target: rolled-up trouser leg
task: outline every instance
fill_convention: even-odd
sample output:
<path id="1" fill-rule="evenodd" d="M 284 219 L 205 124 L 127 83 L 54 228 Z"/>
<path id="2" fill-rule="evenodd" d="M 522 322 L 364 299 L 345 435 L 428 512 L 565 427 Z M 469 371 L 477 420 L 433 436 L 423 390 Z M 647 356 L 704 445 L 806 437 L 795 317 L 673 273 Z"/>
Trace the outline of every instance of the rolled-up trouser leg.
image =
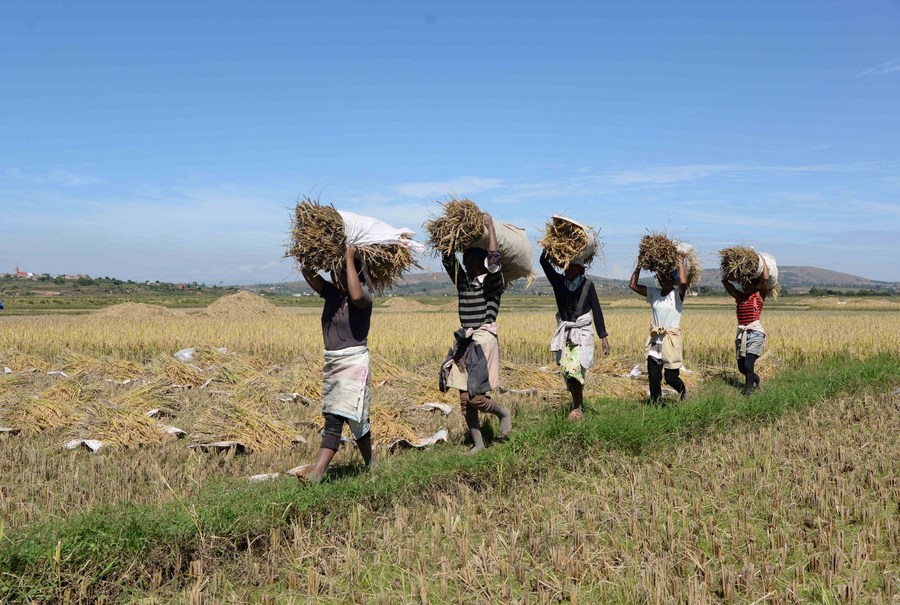
<path id="1" fill-rule="evenodd" d="M 488 396 L 483 394 L 479 395 L 474 395 L 468 394 L 468 407 L 473 408 L 481 412 L 493 413 L 494 409 L 494 405 L 492 399 Z"/>
<path id="2" fill-rule="evenodd" d="M 321 448 L 336 451 L 339 449 L 344 419 L 340 416 L 329 413 L 324 413 L 325 426 L 322 437 Z"/>

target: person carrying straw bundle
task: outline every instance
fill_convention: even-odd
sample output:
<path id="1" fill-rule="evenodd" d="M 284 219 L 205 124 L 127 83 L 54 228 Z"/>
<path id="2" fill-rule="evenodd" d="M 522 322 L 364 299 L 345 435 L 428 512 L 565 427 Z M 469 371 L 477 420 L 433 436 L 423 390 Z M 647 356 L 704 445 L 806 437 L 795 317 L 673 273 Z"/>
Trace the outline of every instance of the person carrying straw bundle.
<path id="1" fill-rule="evenodd" d="M 631 277 L 629 286 L 635 292 L 646 299 L 651 306 L 652 320 L 649 336 L 645 344 L 651 403 L 659 403 L 662 395 L 662 379 L 679 394 L 681 401 L 687 398 L 686 386 L 680 377 L 680 369 L 683 364 L 683 347 L 680 323 L 685 295 L 689 284 L 686 266 L 686 253 L 678 250 L 675 242 L 660 234 L 654 234 L 642 237 L 638 263 Z M 638 284 L 641 268 L 655 271 L 659 287 L 647 286 Z"/>
<path id="2" fill-rule="evenodd" d="M 544 248 L 540 258 L 540 264 L 553 290 L 557 308 L 557 328 L 551 340 L 550 350 L 556 353 L 557 364 L 561 366 L 567 389 L 572 397 L 572 406 L 568 420 L 583 420 L 583 394 L 586 370 L 593 366 L 595 348 L 592 323 L 601 342 L 603 354 L 609 355 L 610 347 L 603 315 L 594 283 L 585 277 L 585 254 L 592 256 L 593 251 L 583 249 L 590 244 L 583 230 L 575 243 L 558 241 L 562 238 L 568 239 L 571 231 L 563 233 L 558 224 L 562 222 L 555 217 L 548 226 L 546 236 L 539 242 Z M 564 265 L 562 275 L 557 271 L 553 264 Z M 557 254 L 551 254 L 550 249 L 554 249 Z"/>
<path id="3" fill-rule="evenodd" d="M 770 275 L 770 270 L 766 258 L 751 248 L 743 247 L 733 247 L 720 250 L 721 262 L 722 283 L 728 293 L 735 299 L 738 326 L 735 341 L 738 370 L 746 378 L 742 392 L 747 396 L 761 387 L 761 378 L 755 371 L 755 363 L 762 354 L 766 338 L 766 333 L 760 321 L 763 306 L 770 291 L 768 287 Z M 738 290 L 731 281 L 740 281 L 742 289 Z M 756 273 L 761 265 L 762 270 L 757 278 Z"/>
<path id="4" fill-rule="evenodd" d="M 337 272 L 331 272 L 331 283 L 323 279 L 316 271 L 301 265 L 302 274 L 309 285 L 324 301 L 321 323 L 325 350 L 324 355 L 322 402 L 324 429 L 316 463 L 302 467 L 297 479 L 319 483 L 340 446 L 343 424 L 348 424 L 366 466 L 371 466 L 372 448 L 369 418 L 371 393 L 370 380 L 370 360 L 367 339 L 370 327 L 373 303 L 371 295 L 363 288 L 362 263 L 358 260 L 356 245 L 348 244 L 344 256 L 344 266 Z"/>
<path id="5" fill-rule="evenodd" d="M 468 247 L 463 250 L 461 268 L 453 248 L 441 250 L 443 265 L 456 286 L 458 297 L 458 312 L 461 327 L 454 333 L 454 342 L 440 369 L 439 384 L 441 391 L 445 392 L 451 388 L 458 390 L 461 408 L 473 445 L 469 453 L 477 453 L 485 448 L 479 420 L 479 412 L 491 413 L 500 419 L 499 440 L 507 439 L 512 427 L 511 411 L 493 401 L 490 394 L 499 384 L 500 361 L 497 322 L 501 297 L 505 289 L 505 282 L 501 268 L 501 257 L 493 220 L 488 213 L 482 213 L 482 222 L 488 233 L 488 249 Z"/>

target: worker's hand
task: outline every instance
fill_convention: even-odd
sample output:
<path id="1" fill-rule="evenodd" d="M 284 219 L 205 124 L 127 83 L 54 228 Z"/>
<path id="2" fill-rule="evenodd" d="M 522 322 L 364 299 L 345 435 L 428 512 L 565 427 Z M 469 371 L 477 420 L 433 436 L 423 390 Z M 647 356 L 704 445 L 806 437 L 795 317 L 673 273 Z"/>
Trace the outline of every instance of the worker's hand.
<path id="1" fill-rule="evenodd" d="M 610 354 L 611 348 L 607 337 L 605 337 L 601 339 L 601 345 L 602 351 L 604 356 L 608 356 Z"/>
<path id="2" fill-rule="evenodd" d="M 493 220 L 490 214 L 486 212 L 484 212 L 482 217 L 485 225 L 489 230 L 493 229 Z"/>
<path id="3" fill-rule="evenodd" d="M 356 246 L 353 244 L 348 244 L 346 248 L 345 258 L 352 261 L 355 257 L 357 250 Z"/>

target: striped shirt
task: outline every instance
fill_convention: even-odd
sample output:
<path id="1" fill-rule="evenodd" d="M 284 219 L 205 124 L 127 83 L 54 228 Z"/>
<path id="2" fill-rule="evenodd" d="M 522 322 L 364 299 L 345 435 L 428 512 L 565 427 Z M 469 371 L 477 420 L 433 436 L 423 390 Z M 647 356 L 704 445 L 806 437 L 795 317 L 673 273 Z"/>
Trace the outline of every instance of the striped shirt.
<path id="1" fill-rule="evenodd" d="M 763 309 L 764 301 L 759 292 L 755 292 L 749 295 L 742 293 L 737 297 L 737 320 L 739 325 L 745 326 L 759 320 Z"/>
<path id="2" fill-rule="evenodd" d="M 499 311 L 500 299 L 505 288 L 505 284 L 499 262 L 490 266 L 488 273 L 470 280 L 463 267 L 459 265 L 455 255 L 448 255 L 443 257 L 443 264 L 448 273 L 455 283 L 458 295 L 458 309 L 460 324 L 463 328 L 477 328 L 483 325 L 495 322 Z"/>

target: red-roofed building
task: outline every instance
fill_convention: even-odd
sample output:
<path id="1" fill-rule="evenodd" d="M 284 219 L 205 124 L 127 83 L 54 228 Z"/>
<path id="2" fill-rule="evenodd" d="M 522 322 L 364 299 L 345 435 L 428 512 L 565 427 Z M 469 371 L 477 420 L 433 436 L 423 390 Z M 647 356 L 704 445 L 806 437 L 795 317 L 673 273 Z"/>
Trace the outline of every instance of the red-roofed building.
<path id="1" fill-rule="evenodd" d="M 19 278 L 30 279 L 35 277 L 33 273 L 20 271 L 18 266 L 16 266 L 14 276 Z"/>

